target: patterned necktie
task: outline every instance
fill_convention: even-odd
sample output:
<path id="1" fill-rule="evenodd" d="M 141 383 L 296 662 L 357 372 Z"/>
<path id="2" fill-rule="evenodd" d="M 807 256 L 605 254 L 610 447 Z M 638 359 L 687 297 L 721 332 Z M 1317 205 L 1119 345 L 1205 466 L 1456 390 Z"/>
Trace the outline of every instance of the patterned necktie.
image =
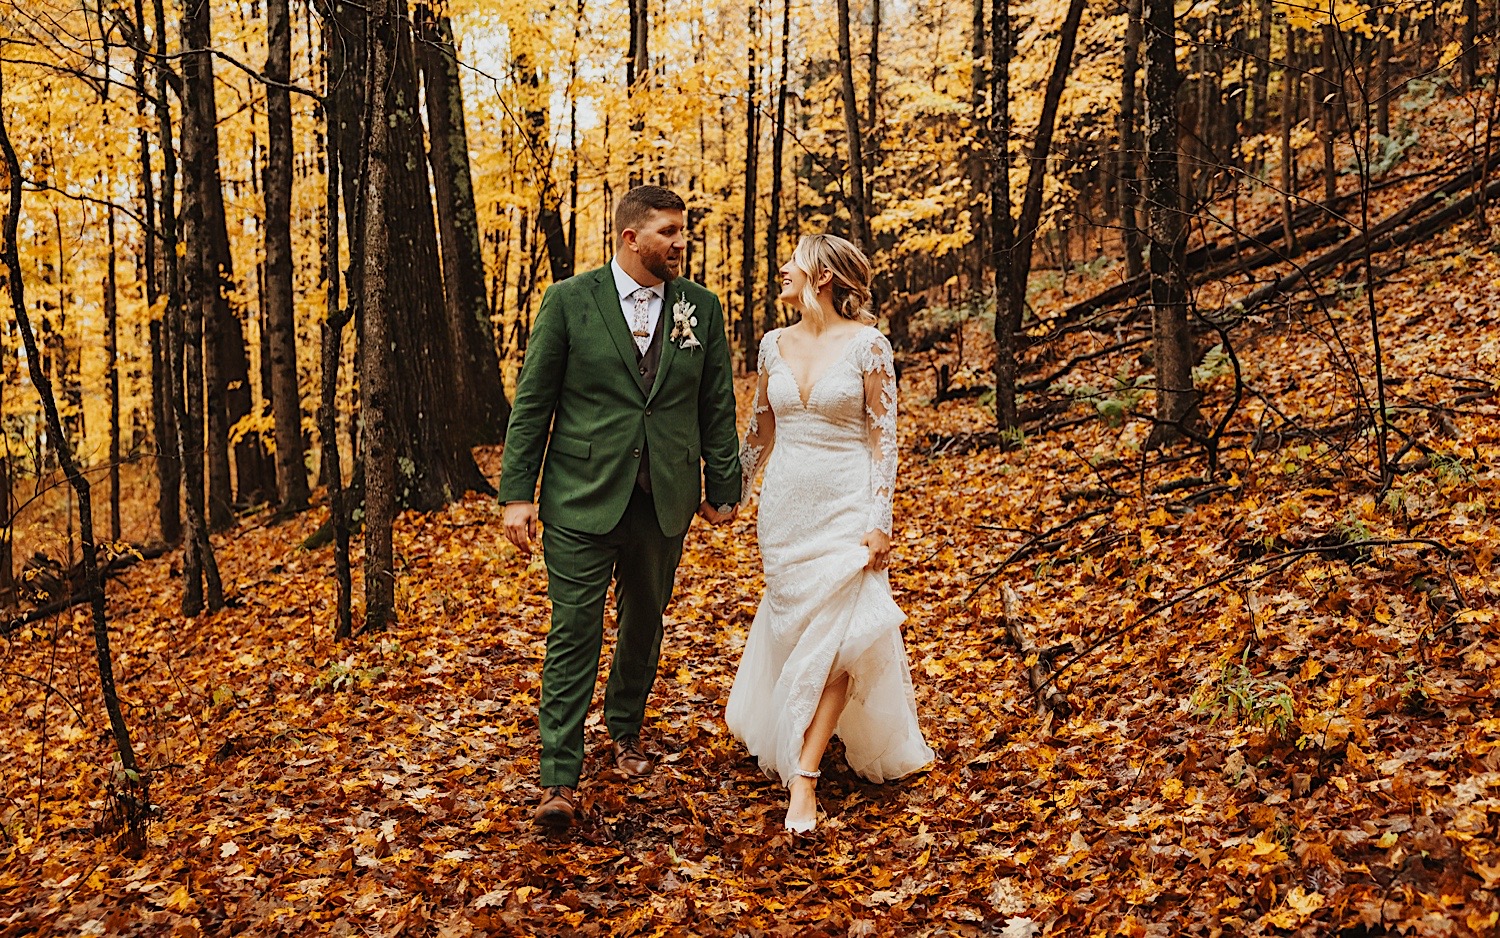
<path id="1" fill-rule="evenodd" d="M 652 291 L 647 288 L 640 288 L 631 295 L 633 307 L 631 318 L 632 337 L 640 351 L 643 355 L 651 342 L 651 334 L 648 304 L 653 295 Z"/>

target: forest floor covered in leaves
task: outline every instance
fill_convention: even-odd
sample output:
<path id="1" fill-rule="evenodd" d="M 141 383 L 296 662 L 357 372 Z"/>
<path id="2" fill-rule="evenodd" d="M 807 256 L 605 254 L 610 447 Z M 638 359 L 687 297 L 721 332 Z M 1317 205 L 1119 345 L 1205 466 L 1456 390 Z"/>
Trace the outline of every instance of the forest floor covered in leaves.
<path id="1" fill-rule="evenodd" d="M 134 856 L 107 829 L 111 753 L 83 610 L 17 630 L 0 651 L 0 934 L 701 935 L 1491 935 L 1500 921 L 1500 615 L 1500 464 L 1500 245 L 1450 232 L 1381 288 L 1389 404 L 1399 427 L 1418 438 L 1391 490 L 1380 494 L 1371 432 L 1341 433 L 1357 401 L 1336 337 L 1368 365 L 1366 309 L 1356 290 L 1266 316 L 1235 335 L 1247 396 L 1229 424 L 1215 478 L 1193 445 L 1142 455 L 1150 401 L 1114 379 L 1122 359 L 1102 360 L 1051 429 L 1010 448 L 977 445 L 994 419 L 974 397 L 933 404 L 932 372 L 909 358 L 901 388 L 903 453 L 892 566 L 923 726 L 938 758 L 929 771 L 883 787 L 861 782 L 830 752 L 819 794 L 829 819 L 811 839 L 793 841 L 779 828 L 785 799 L 723 727 L 723 708 L 760 587 L 752 511 L 724 529 L 697 526 L 689 533 L 644 739 L 661 764 L 642 784 L 611 780 L 598 706 L 589 724 L 583 823 L 565 838 L 539 834 L 528 821 L 538 794 L 535 715 L 546 624 L 545 571 L 505 543 L 495 502 L 477 494 L 432 515 L 404 514 L 397 527 L 400 624 L 387 633 L 334 642 L 331 548 L 301 550 L 322 511 L 274 527 L 254 518 L 215 542 L 232 606 L 194 621 L 179 617 L 175 558 L 137 564 L 109 587 L 118 681 L 158 814 Z M 1000 620 L 1005 586 L 1040 648 L 1075 644 L 1056 658 L 1070 715 L 1038 715 L 1021 658 L 1006 641 Z M 1232 369 L 1205 359 L 1206 410 L 1217 416 L 1231 397 Z M 983 338 L 974 329 L 968 357 L 984 360 Z"/>

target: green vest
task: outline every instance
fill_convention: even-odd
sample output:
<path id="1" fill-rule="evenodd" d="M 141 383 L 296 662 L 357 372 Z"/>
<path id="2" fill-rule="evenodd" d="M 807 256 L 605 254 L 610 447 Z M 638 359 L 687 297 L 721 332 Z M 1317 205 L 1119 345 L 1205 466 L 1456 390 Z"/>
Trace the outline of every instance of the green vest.
<path id="1" fill-rule="evenodd" d="M 646 391 L 640 383 L 638 353 L 622 311 L 609 265 L 553 285 L 546 292 L 532 328 L 505 441 L 499 497 L 502 502 L 534 501 L 540 475 L 540 520 L 585 533 L 606 534 L 620 521 L 636 484 L 643 452 L 649 451 L 649 479 L 662 534 L 675 537 L 685 532 L 705 493 L 715 506 L 739 501 L 740 477 L 732 368 L 721 305 L 715 294 L 682 277 L 667 284 L 658 327 L 664 341 L 654 384 Z M 670 338 L 678 302 L 693 307 L 695 348 Z"/>

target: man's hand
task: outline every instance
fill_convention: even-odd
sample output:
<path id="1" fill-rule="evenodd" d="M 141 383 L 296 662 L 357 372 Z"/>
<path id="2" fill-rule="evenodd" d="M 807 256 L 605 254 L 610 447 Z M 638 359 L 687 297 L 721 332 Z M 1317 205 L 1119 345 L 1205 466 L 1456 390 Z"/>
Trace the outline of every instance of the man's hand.
<path id="1" fill-rule="evenodd" d="M 700 505 L 697 514 L 711 524 L 718 525 L 730 522 L 737 517 L 738 505 L 732 506 L 728 513 L 720 512 L 705 499 Z"/>
<path id="2" fill-rule="evenodd" d="M 532 552 L 531 542 L 536 536 L 538 521 L 538 510 L 535 502 L 515 502 L 504 505 L 503 522 L 506 536 L 517 548 L 523 557 L 530 557 Z"/>
<path id="3" fill-rule="evenodd" d="M 869 550 L 869 560 L 865 569 L 877 571 L 885 569 L 889 565 L 890 543 L 890 537 L 878 529 L 870 531 L 862 540 L 861 544 Z"/>

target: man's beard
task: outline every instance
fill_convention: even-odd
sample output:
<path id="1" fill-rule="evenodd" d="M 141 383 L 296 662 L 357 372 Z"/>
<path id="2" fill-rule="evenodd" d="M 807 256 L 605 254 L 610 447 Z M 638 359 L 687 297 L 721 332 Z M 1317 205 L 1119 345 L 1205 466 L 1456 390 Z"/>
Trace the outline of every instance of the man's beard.
<path id="1" fill-rule="evenodd" d="M 665 282 L 670 282 L 678 276 L 678 269 L 669 260 L 667 255 L 663 254 L 648 258 L 642 257 L 643 264 L 650 273 Z"/>

